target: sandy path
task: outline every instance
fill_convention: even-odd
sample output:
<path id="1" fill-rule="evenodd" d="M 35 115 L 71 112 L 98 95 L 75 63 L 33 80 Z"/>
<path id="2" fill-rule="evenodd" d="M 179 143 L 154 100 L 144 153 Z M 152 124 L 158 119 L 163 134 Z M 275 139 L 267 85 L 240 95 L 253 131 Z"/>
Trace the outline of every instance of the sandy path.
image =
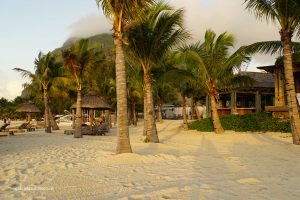
<path id="1" fill-rule="evenodd" d="M 180 121 L 166 121 L 158 126 L 161 144 L 146 144 L 141 141 L 142 125 L 132 128 L 130 132 L 133 150 L 135 154 L 114 155 L 116 137 L 114 128 L 108 136 L 86 136 L 82 139 L 75 139 L 71 136 L 62 135 L 62 130 L 51 134 L 46 134 L 41 131 L 24 135 L 0 138 L 0 199 L 125 199 L 243 199 L 300 199 L 300 147 L 291 144 L 291 138 L 283 134 L 240 134 L 229 132 L 220 136 L 209 133 L 198 133 L 194 131 L 185 132 L 180 129 Z"/>

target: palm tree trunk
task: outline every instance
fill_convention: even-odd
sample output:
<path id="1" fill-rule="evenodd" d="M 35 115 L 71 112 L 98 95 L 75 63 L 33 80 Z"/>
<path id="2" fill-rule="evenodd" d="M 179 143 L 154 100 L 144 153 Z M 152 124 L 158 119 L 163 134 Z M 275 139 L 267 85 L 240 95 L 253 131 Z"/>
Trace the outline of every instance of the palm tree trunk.
<path id="1" fill-rule="evenodd" d="M 132 109 L 132 105 L 129 105 L 128 114 L 128 125 L 131 126 L 129 125 L 133 124 L 133 116 Z"/>
<path id="2" fill-rule="evenodd" d="M 51 129 L 49 117 L 49 113 L 48 98 L 47 91 L 48 90 L 44 89 L 44 97 L 45 113 L 44 119 L 45 123 L 45 132 L 50 133 L 51 133 Z"/>
<path id="3" fill-rule="evenodd" d="M 144 95 L 143 93 L 144 101 L 144 123 L 143 136 L 146 136 L 147 134 L 148 125 L 147 118 L 148 120 L 147 109 L 147 94 L 145 88 L 145 82 L 144 85 L 144 90 L 143 88 Z"/>
<path id="4" fill-rule="evenodd" d="M 48 109 L 49 113 L 50 123 L 53 130 L 59 130 L 59 128 L 52 114 L 50 106 L 48 104 Z"/>
<path id="5" fill-rule="evenodd" d="M 196 101 L 194 101 L 194 110 L 196 114 L 197 118 L 197 120 L 201 120 L 201 116 L 199 110 L 197 106 Z"/>
<path id="6" fill-rule="evenodd" d="M 91 109 L 90 108 L 89 112 L 90 126 L 92 126 L 94 122 L 94 112 L 93 111 L 95 110 Z"/>
<path id="7" fill-rule="evenodd" d="M 111 110 L 109 110 L 109 127 L 112 128 L 112 126 L 113 128 L 112 123 Z"/>
<path id="8" fill-rule="evenodd" d="M 131 153 L 132 151 L 130 143 L 129 133 L 127 109 L 127 98 L 126 79 L 125 62 L 124 57 L 123 44 L 122 37 L 122 33 L 118 32 L 115 32 L 114 37 L 114 42 L 116 49 L 116 79 L 117 101 L 117 133 L 118 137 L 117 144 L 117 153 Z"/>
<path id="9" fill-rule="evenodd" d="M 31 113 L 29 113 L 27 114 L 28 118 L 27 117 L 29 124 L 31 121 Z"/>
<path id="10" fill-rule="evenodd" d="M 82 101 L 81 96 L 81 86 L 79 86 L 79 88 L 77 90 L 77 97 L 76 112 L 75 129 L 74 139 L 75 138 L 82 138 L 82 131 L 81 133 L 82 127 L 82 110 L 81 105 Z"/>
<path id="11" fill-rule="evenodd" d="M 133 121 L 133 125 L 136 126 L 137 126 L 137 122 L 136 111 L 136 104 L 134 103 L 133 102 L 132 107 Z"/>
<path id="12" fill-rule="evenodd" d="M 194 97 L 192 97 L 191 100 L 191 118 L 193 121 L 195 114 L 195 104 Z"/>
<path id="13" fill-rule="evenodd" d="M 111 125 L 110 120 L 110 114 L 109 110 L 105 110 L 105 123 L 108 129 L 110 129 L 110 123 Z"/>
<path id="14" fill-rule="evenodd" d="M 72 109 L 72 129 L 75 129 L 75 119 L 76 119 L 75 115 L 75 111 L 76 110 Z"/>
<path id="15" fill-rule="evenodd" d="M 158 97 L 157 107 L 158 105 L 158 114 L 157 121 L 161 123 L 163 122 L 162 117 L 162 104 L 160 99 Z"/>
<path id="16" fill-rule="evenodd" d="M 195 108 L 194 108 L 196 113 L 197 119 L 197 120 L 201 120 L 201 116 L 199 110 L 195 104 Z"/>
<path id="17" fill-rule="evenodd" d="M 300 122 L 298 108 L 296 97 L 294 80 L 293 69 L 292 59 L 291 46 L 291 42 L 292 34 L 289 32 L 283 30 L 279 33 L 281 34 L 281 39 L 283 48 L 284 68 L 286 83 L 286 87 L 287 97 L 289 112 L 289 116 L 291 124 L 292 135 L 293 139 L 293 144 L 299 145 L 300 143 Z"/>
<path id="18" fill-rule="evenodd" d="M 153 98 L 152 78 L 148 71 L 145 71 L 144 74 L 144 84 L 146 96 L 147 117 L 147 122 L 146 137 L 145 142 L 156 143 L 160 142 L 159 141 L 155 120 L 155 119 L 154 105 Z"/>
<path id="19" fill-rule="evenodd" d="M 186 106 L 186 98 L 184 94 L 182 94 L 182 112 L 183 122 L 183 126 L 184 130 L 188 130 L 188 123 L 187 119 Z"/>
<path id="20" fill-rule="evenodd" d="M 221 134 L 225 131 L 224 130 L 221 124 L 217 110 L 217 107 L 215 95 L 211 94 L 210 93 L 211 104 L 212 114 L 212 118 L 215 131 L 216 134 Z"/>

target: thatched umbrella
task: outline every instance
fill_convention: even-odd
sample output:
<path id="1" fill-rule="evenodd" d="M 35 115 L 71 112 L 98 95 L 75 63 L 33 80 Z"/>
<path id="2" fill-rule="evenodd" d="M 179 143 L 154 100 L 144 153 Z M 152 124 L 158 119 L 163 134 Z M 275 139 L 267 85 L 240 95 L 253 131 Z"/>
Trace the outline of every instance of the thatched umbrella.
<path id="1" fill-rule="evenodd" d="M 89 115 L 90 119 L 94 118 L 93 117 L 92 114 L 94 110 L 109 110 L 111 109 L 110 105 L 106 102 L 100 97 L 98 97 L 94 91 L 91 91 L 82 98 L 82 107 L 80 107 L 84 110 L 89 110 Z M 76 103 L 74 103 L 71 107 L 73 115 L 73 125 L 74 123 L 74 112 L 76 109 Z M 91 124 L 92 124 L 92 120 L 91 119 Z"/>
<path id="2" fill-rule="evenodd" d="M 27 114 L 29 123 L 31 120 L 31 113 L 37 113 L 41 112 L 39 108 L 33 103 L 31 102 L 26 103 L 22 104 L 19 108 L 16 109 L 16 112 L 24 113 Z"/>

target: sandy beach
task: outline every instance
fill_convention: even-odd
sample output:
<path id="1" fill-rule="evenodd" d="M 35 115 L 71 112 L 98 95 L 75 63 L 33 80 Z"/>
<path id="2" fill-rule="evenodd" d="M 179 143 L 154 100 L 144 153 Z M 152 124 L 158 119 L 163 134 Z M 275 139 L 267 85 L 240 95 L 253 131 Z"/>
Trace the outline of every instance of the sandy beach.
<path id="1" fill-rule="evenodd" d="M 47 134 L 42 130 L 29 133 L 21 133 L 15 136 L 5 137 L 0 137 L 0 199 L 6 200 L 13 199 L 105 199 L 137 200 L 148 199 L 237 199 L 290 199 L 300 199 L 300 147 L 292 145 L 290 134 L 272 133 L 236 133 L 228 131 L 223 135 L 215 135 L 211 133 L 201 133 L 194 131 L 183 131 L 181 127 L 181 121 L 166 121 L 158 125 L 160 144 L 147 144 L 142 142 L 143 124 L 140 120 L 138 127 L 130 127 L 131 142 L 134 154 L 115 155 L 116 141 L 116 128 L 113 128 L 107 136 L 85 136 L 81 139 L 76 139 L 69 135 L 64 135 L 62 130 Z"/>

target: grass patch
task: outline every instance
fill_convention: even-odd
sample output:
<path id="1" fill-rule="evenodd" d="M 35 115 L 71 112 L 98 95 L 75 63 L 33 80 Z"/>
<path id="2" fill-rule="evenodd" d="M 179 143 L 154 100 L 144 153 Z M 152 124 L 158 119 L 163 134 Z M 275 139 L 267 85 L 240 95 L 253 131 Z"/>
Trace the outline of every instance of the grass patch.
<path id="1" fill-rule="evenodd" d="M 273 118 L 271 114 L 267 113 L 250 113 L 252 114 L 240 115 L 221 115 L 220 118 L 222 126 L 226 130 L 231 130 L 239 132 L 249 131 L 256 132 L 256 131 L 265 132 L 269 131 L 272 132 L 291 132 L 290 122 L 288 122 Z M 207 118 L 199 121 L 192 122 L 189 126 L 190 129 L 206 132 L 210 132 L 214 131 L 212 120 L 211 118 Z"/>

